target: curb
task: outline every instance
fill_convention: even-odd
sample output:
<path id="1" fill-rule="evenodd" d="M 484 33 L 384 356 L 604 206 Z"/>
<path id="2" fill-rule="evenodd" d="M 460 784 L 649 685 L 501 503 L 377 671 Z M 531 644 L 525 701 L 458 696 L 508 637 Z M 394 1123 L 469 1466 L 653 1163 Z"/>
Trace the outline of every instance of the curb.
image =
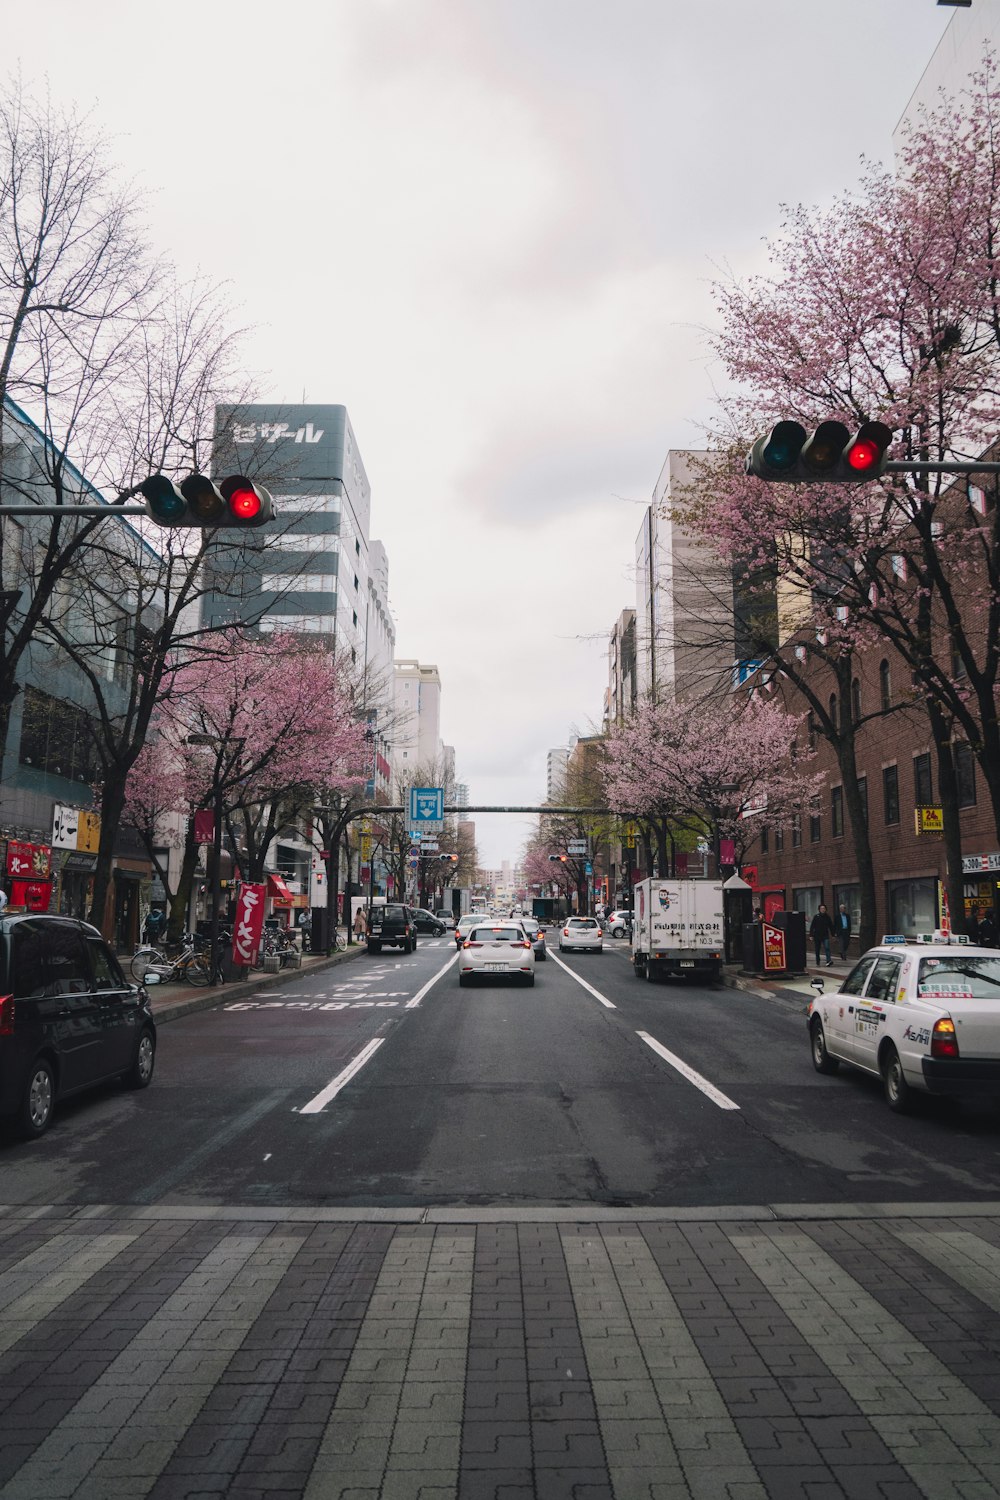
<path id="1" fill-rule="evenodd" d="M 366 951 L 363 945 L 354 944 L 349 949 L 303 965 L 299 968 L 282 970 L 274 974 L 261 974 L 259 978 L 216 986 L 192 995 L 190 999 L 185 998 L 167 1002 L 159 1008 L 153 999 L 153 1019 L 157 1025 L 168 1022 L 194 1012 L 215 1008 L 225 1002 L 257 992 L 262 988 L 278 988 L 297 981 L 307 974 L 315 974 L 355 958 Z M 151 992 L 151 999 L 158 987 L 154 986 Z"/>

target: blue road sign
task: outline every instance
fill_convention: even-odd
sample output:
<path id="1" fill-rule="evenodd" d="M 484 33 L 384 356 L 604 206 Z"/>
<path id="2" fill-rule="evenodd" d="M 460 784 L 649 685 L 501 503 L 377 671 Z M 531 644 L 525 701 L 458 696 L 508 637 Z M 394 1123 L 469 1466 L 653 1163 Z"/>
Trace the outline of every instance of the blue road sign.
<path id="1" fill-rule="evenodd" d="M 409 795 L 409 816 L 411 824 L 439 822 L 443 819 L 443 788 L 435 787 L 411 787 Z"/>

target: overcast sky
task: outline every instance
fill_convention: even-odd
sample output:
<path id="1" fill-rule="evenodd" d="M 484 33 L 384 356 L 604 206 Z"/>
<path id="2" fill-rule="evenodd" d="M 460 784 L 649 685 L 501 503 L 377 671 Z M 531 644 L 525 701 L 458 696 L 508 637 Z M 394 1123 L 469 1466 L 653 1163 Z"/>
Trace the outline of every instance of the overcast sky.
<path id="1" fill-rule="evenodd" d="M 720 374 L 707 362 L 703 329 L 713 318 L 710 282 L 725 267 L 741 275 L 758 268 L 781 201 L 823 201 L 852 182 L 861 154 L 888 158 L 892 131 L 952 12 L 930 0 L 321 0 L 182 0 L 146 7 L 129 0 L 39 0 L 5 12 L 4 52 L 32 87 L 91 108 L 126 173 L 149 192 L 151 239 L 183 268 L 226 280 L 249 325 L 248 362 L 263 373 L 262 399 L 345 403 L 373 489 L 372 531 L 387 546 L 398 655 L 438 664 L 443 682 L 442 728 L 474 803 L 538 802 L 544 794 L 546 750 L 599 725 L 610 627 L 634 597 L 634 538 L 668 448 L 696 447 Z M 482 863 L 516 857 L 528 829 L 522 821 L 477 819 Z"/>

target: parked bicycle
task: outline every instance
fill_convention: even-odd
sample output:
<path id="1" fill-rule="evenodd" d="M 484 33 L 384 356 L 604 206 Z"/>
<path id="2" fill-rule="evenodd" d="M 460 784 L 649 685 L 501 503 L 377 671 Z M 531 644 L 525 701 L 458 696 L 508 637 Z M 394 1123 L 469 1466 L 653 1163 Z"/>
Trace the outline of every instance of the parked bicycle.
<path id="1" fill-rule="evenodd" d="M 187 982 L 193 985 L 206 986 L 211 982 L 212 972 L 209 956 L 205 947 L 199 940 L 187 938 L 176 955 L 171 957 L 163 949 L 147 945 L 136 950 L 130 962 L 130 971 L 133 977 L 140 982 L 146 982 L 148 976 L 153 975 L 158 983 L 166 983 L 176 981 Z"/>

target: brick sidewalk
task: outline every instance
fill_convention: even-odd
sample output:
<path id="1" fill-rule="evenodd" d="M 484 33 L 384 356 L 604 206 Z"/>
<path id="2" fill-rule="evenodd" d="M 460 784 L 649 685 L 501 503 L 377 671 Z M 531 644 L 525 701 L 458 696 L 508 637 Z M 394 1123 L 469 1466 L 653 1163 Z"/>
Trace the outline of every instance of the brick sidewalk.
<path id="1" fill-rule="evenodd" d="M 1000 1205 L 831 1207 L 776 1206 L 710 1211 L 235 1210 L 222 1208 L 0 1207 L 0 1491 L 6 1500 L 307 1496 L 307 1500 L 682 1500 L 813 1500 L 991 1496 L 1000 1491 Z"/>

